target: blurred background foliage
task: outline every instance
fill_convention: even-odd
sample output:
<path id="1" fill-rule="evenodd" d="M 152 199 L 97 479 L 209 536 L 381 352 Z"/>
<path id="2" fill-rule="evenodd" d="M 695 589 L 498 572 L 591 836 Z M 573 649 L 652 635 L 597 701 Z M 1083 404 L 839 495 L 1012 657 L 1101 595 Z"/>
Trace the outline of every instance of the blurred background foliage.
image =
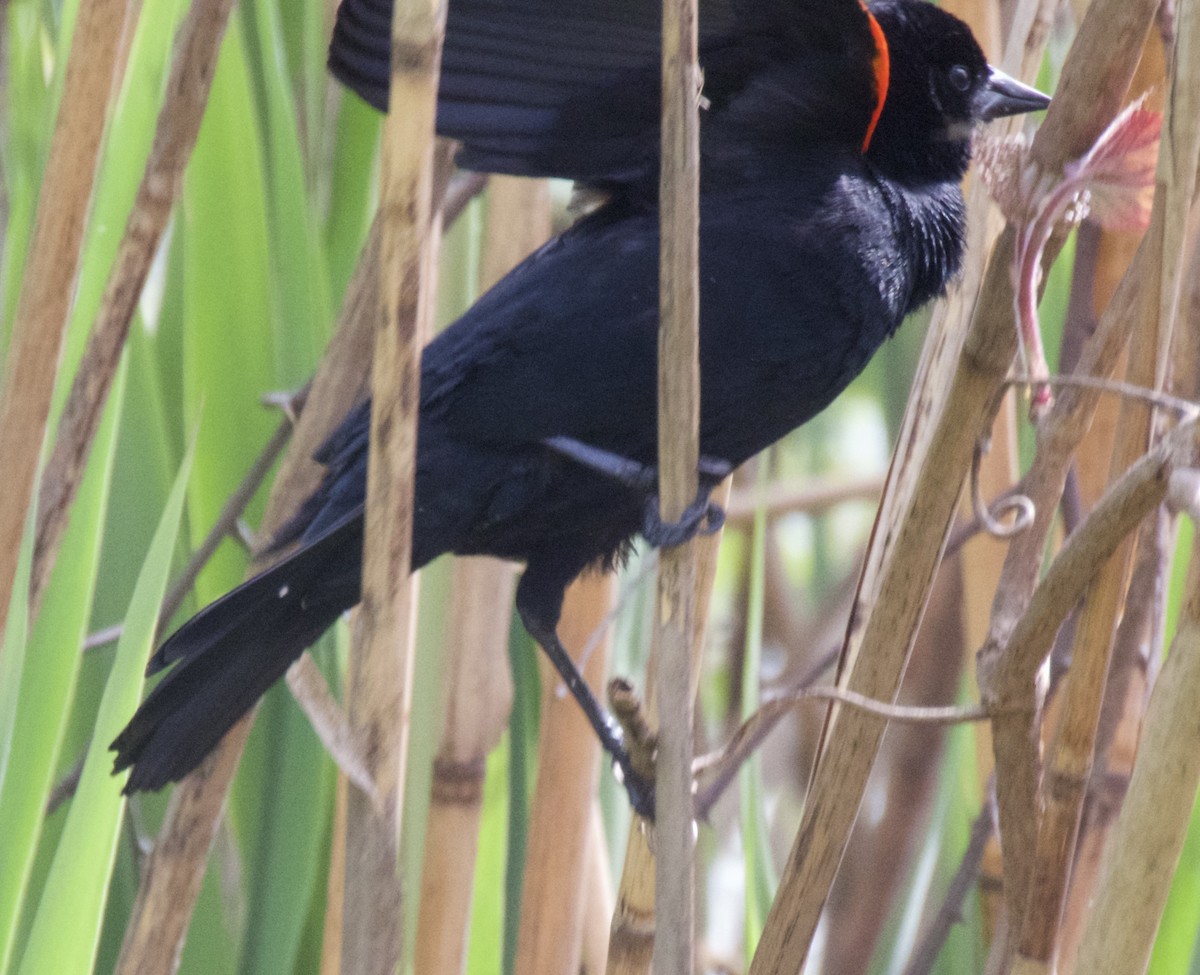
<path id="1" fill-rule="evenodd" d="M 103 749 L 131 709 L 155 611 L 134 594 L 159 592 L 179 572 L 281 420 L 263 395 L 300 388 L 317 365 L 373 215 L 380 119 L 329 80 L 323 66 L 333 10 L 329 0 L 243 0 L 229 25 L 200 138 L 127 345 L 121 372 L 42 612 L 22 630 L 11 613 L 0 672 L 0 972 L 113 971 L 137 886 L 140 862 L 164 812 L 165 794 L 119 801 Z M 837 645 L 921 342 L 923 321 L 906 326 L 835 406 L 737 475 L 706 647 L 698 751 L 716 745 L 757 700 L 812 670 Z M 337 772 L 282 684 L 264 702 L 233 790 L 188 936 L 180 971 L 192 974 L 321 972 Z M 900 973 L 958 867 L 987 789 L 990 752 L 969 726 L 891 730 L 826 919 L 812 971 Z M 709 971 L 743 971 L 797 821 L 821 716 L 821 705 L 805 704 L 776 731 L 701 829 L 701 944 Z M 0 8 L 0 352 L 9 338 L 78 0 L 7 0 Z M 183 0 L 146 0 L 128 44 L 124 79 L 109 123 L 55 399 L 57 415 L 94 317 L 151 141 Z M 529 639 L 505 618 L 495 624 L 510 631 L 516 691 L 512 728 L 488 762 L 467 969 L 480 975 L 512 970 L 520 912 L 522 862 L 540 686 Z M 438 646 L 450 613 L 445 560 L 424 572 L 404 855 L 410 879 L 419 874 L 440 700 Z M 972 564 L 957 561 L 929 612 L 904 697 L 927 705 L 968 701 L 973 693 L 970 613 L 987 613 L 960 597 Z M 489 198 L 484 193 L 449 227 L 441 258 L 440 321 L 452 321 L 478 294 Z M 1199 972 L 1200 839 L 1188 846 L 1151 969 L 1161 973 Z M 973 885 L 934 972 L 982 972 L 996 914 L 994 857 L 985 857 L 981 882 Z M 636 558 L 621 580 L 613 670 L 641 679 L 652 573 Z M 239 582 L 249 563 L 246 546 L 228 537 L 202 571 L 179 614 L 189 613 Z M 1076 251 L 1072 238 L 1050 277 L 1041 314 L 1048 348 L 1056 351 L 1068 309 Z M 627 819 L 623 795 L 604 772 L 601 805 L 609 871 L 619 871 Z M 335 687 L 347 642 L 342 624 L 316 648 L 317 659 Z M 1065 9 L 1041 81 L 1049 91 L 1073 26 Z M 813 501 L 817 484 L 847 487 L 841 501 Z M 243 515 L 251 538 L 266 495 L 261 490 Z M 64 919 L 63 890 L 94 892 Z M 791 499 L 757 506 L 752 496 L 775 485 Z M 555 187 L 556 222 L 566 223 L 567 187 Z M 124 623 L 126 640 L 84 638 Z M 406 906 L 410 940 L 419 906 L 411 895 Z M 68 794 L 87 753 L 77 794 Z"/>

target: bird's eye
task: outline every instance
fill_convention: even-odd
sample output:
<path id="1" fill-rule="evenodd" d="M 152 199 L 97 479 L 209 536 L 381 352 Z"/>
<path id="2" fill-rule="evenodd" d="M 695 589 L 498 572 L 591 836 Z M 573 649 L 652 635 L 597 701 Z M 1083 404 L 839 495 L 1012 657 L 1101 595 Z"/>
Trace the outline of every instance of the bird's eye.
<path id="1" fill-rule="evenodd" d="M 968 69 L 962 65 L 955 65 L 948 71 L 948 78 L 951 85 L 960 92 L 967 92 L 971 85 L 971 75 Z"/>

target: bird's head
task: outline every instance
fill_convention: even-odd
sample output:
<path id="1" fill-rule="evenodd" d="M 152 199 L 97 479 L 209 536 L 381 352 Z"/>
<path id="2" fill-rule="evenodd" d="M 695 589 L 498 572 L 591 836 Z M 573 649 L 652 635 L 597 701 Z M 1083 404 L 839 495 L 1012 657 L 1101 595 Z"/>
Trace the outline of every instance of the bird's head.
<path id="1" fill-rule="evenodd" d="M 1049 97 L 990 66 L 966 23 L 924 0 L 884 0 L 870 7 L 888 43 L 890 71 L 885 101 L 867 156 L 893 179 L 916 182 L 961 180 L 969 163 L 971 134 L 978 123 L 1048 107 Z"/>

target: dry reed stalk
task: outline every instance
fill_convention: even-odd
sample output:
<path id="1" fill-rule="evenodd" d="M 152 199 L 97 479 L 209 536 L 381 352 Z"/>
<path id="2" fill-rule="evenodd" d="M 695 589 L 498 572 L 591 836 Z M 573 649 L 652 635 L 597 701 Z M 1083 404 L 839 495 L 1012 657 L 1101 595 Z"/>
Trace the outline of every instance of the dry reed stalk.
<path id="1" fill-rule="evenodd" d="M 1004 775 L 997 788 L 1003 823 L 1007 823 L 1004 809 L 1012 797 L 1013 829 L 1029 829 L 1026 850 L 1032 851 L 1032 825 L 1025 812 L 1032 807 L 1036 732 L 1026 727 L 1021 708 L 1032 714 L 1038 709 L 1034 680 L 1042 661 L 1034 655 L 1011 652 L 1011 636 L 1037 582 L 1042 555 L 1073 456 L 1099 400 L 1098 391 L 1070 388 L 1064 390 L 1039 428 L 1037 452 L 1022 482 L 1022 490 L 1034 505 L 1035 517 L 1030 527 L 1012 539 L 992 607 L 989 634 L 979 653 L 978 679 L 983 700 L 1002 712 L 992 726 L 1011 736 L 1005 746 L 994 741 L 997 757 L 1004 749 L 1019 773 Z M 1142 248 L 1083 352 L 1076 374 L 1106 376 L 1114 369 L 1134 323 L 1141 269 L 1149 260 L 1148 251 Z M 1010 857 L 1026 855 L 1013 849 L 1016 842 L 1011 836 L 1007 848 Z M 1023 786 L 1018 791 L 1015 784 L 1019 779 Z M 1024 804 L 1014 796 L 1025 795 Z"/>
<path id="2" fill-rule="evenodd" d="M 1145 970 L 1191 817 L 1200 773 L 1200 534 L 1193 542 L 1185 591 L 1189 594 L 1180 615 L 1179 627 L 1147 708 L 1140 747 L 1129 790 L 1106 850 L 1092 910 L 1086 925 L 1073 972 L 1089 975 L 1124 975 Z"/>
<path id="3" fill-rule="evenodd" d="M 1062 697 L 1062 712 L 1045 763 L 1036 806 L 1029 813 L 1038 820 L 1033 872 L 1014 970 L 1030 974 L 1050 969 L 1059 944 L 1059 929 L 1076 843 L 1085 790 L 1091 774 L 1093 753 L 1118 615 L 1122 607 L 1134 550 L 1134 538 L 1127 538 L 1103 567 L 1087 595 L 1077 622 L 1069 672 Z M 1110 482 L 1120 476 L 1146 449 L 1150 432 L 1150 413 L 1143 403 L 1123 401 L 1109 471 Z M 1157 341 L 1146 341 L 1147 331 L 1136 327 L 1133 333 L 1134 351 L 1127 380 L 1145 385 L 1154 382 Z M 1142 321 L 1152 338 L 1157 335 L 1157 321 Z"/>
<path id="4" fill-rule="evenodd" d="M 431 804 L 424 848 L 414 960 L 415 971 L 455 973 L 465 968 L 487 753 L 499 742 L 511 709 L 512 687 L 507 655 L 508 620 L 511 612 L 515 568 L 494 559 L 457 559 L 452 570 L 450 605 L 457 608 L 450 620 L 443 657 L 443 729 L 434 764 Z M 545 182 L 497 176 L 490 181 L 488 217 L 481 272 L 482 285 L 488 288 L 550 235 L 549 192 Z"/>
<path id="5" fill-rule="evenodd" d="M 644 822 L 636 820 L 628 836 L 614 912 L 607 954 L 607 975 L 646 975 L 651 971 L 656 931 L 655 894 L 655 859 L 650 844 L 648 828 Z"/>
<path id="6" fill-rule="evenodd" d="M 254 719 L 252 712 L 241 719 L 224 739 L 238 741 L 238 747 L 219 747 L 172 792 L 163 826 L 145 865 L 113 975 L 162 975 L 178 970 L 187 930 L 224 805 L 225 796 L 241 755 L 241 747 Z M 215 807 L 210 797 L 216 796 Z"/>
<path id="7" fill-rule="evenodd" d="M 420 899 L 413 964 L 415 972 L 455 973 L 465 971 L 487 756 L 499 742 L 508 721 L 513 692 L 507 656 L 507 637 L 514 585 L 514 567 L 488 558 L 459 558 L 452 567 L 451 604 L 455 609 L 448 622 L 442 657 L 443 726 L 434 762 L 431 800 L 420 883 Z"/>
<path id="8" fill-rule="evenodd" d="M 583 926 L 583 940 L 579 971 L 584 975 L 598 975 L 606 970 L 610 927 L 614 911 L 614 894 L 608 855 L 608 844 L 599 810 L 594 804 L 589 833 L 585 883 L 586 887 Z"/>
<path id="9" fill-rule="evenodd" d="M 1154 571 L 1150 584 L 1157 585 L 1163 566 L 1137 566 L 1118 637 L 1094 762 L 1097 770 L 1090 784 L 1080 849 L 1073 870 L 1066 917 L 1058 958 L 1060 971 L 1074 972 L 1081 938 L 1095 897 L 1104 851 L 1127 791 L 1142 730 L 1149 683 L 1160 662 L 1160 624 L 1147 627 L 1151 632 L 1128 632 L 1131 617 L 1137 615 L 1138 594 L 1133 591 L 1141 575 Z M 1200 207 L 1193 206 L 1190 240 L 1190 269 L 1183 277 L 1189 289 L 1180 313 L 1185 316 L 1176 330 L 1178 345 L 1172 356 L 1175 373 L 1172 393 L 1195 401 L 1200 384 L 1197 349 L 1200 332 Z M 1160 561 L 1160 541 L 1152 547 L 1145 539 L 1158 535 L 1157 525 L 1144 526 L 1139 546 L 1139 563 Z M 1158 601 L 1143 597 L 1157 609 Z"/>
<path id="10" fill-rule="evenodd" d="M 1005 543 L 986 532 L 979 532 L 964 544 L 962 554 L 963 598 L 962 615 L 965 632 L 964 650 L 968 672 L 973 675 L 975 664 L 973 649 L 982 643 L 987 631 L 988 612 L 999 578 L 1005 552 Z M 988 502 L 1004 493 L 1015 483 L 1018 476 L 1016 394 L 1011 390 L 1004 398 L 989 433 L 989 448 L 980 461 L 978 483 L 981 496 Z M 944 4 L 945 8 L 966 21 L 989 59 L 998 59 L 1002 46 L 999 3 L 995 0 L 953 0 Z M 978 725 L 975 734 L 976 762 L 981 792 L 985 792 L 991 773 L 991 743 L 987 725 Z M 968 504 L 960 510 L 959 523 L 964 523 L 969 516 L 969 499 L 963 499 Z M 988 221 L 998 221 L 998 213 L 989 209 Z"/>
<path id="11" fill-rule="evenodd" d="M 341 920 L 344 909 L 345 881 L 345 826 L 347 811 L 349 785 L 346 776 L 338 771 L 335 791 L 335 802 L 331 826 L 331 846 L 326 888 L 326 893 L 319 975 L 339 975 L 341 958 Z"/>
<path id="12" fill-rule="evenodd" d="M 550 237 L 552 228 L 550 192 L 547 181 L 505 176 L 492 176 L 489 181 L 487 226 L 481 265 L 481 285 L 488 289 Z"/>
<path id="13" fill-rule="evenodd" d="M 79 265 L 81 245 L 91 199 L 101 141 L 112 98 L 118 90 L 132 0 L 87 0 L 80 4 L 65 73 L 64 85 L 40 190 L 34 226 L 0 386 L 0 457 L 4 457 L 5 489 L 0 495 L 0 631 L 5 624 L 26 516 L 33 494 L 50 408 L 50 402 Z"/>
<path id="14" fill-rule="evenodd" d="M 1150 662 L 1141 662 L 1141 654 L 1128 653 L 1129 657 L 1139 656 L 1140 665 L 1128 665 L 1129 676 L 1115 696 L 1110 686 L 1111 711 L 1118 712 L 1118 718 L 1109 718 L 1117 726 L 1096 750 L 1100 776 L 1093 776 L 1093 795 L 1089 796 L 1088 831 L 1073 873 L 1067 926 L 1060 958 L 1060 971 L 1075 971 L 1080 938 L 1092 906 L 1104 849 L 1131 777 L 1146 703 L 1146 685 L 1154 668 L 1158 663 L 1159 645 L 1156 639 L 1147 640 Z M 1200 207 L 1193 205 L 1189 271 L 1182 278 L 1188 285 L 1188 293 L 1181 307 L 1181 327 L 1176 330 L 1176 348 L 1171 358 L 1175 371 L 1174 393 L 1195 400 L 1200 390 L 1200 365 L 1196 351 L 1195 335 L 1200 326 Z M 1135 596 L 1130 596 L 1127 605 L 1134 606 Z M 1085 873 L 1084 884 L 1077 879 Z M 1156 577 L 1163 570 L 1156 566 Z"/>
<path id="15" fill-rule="evenodd" d="M 643 975 L 650 970 L 656 937 L 656 865 L 650 830 L 642 819 L 635 817 L 629 831 L 608 946 L 606 975 Z M 693 662 L 690 694 L 695 697 L 699 676 L 699 654 L 703 644 L 716 570 L 717 557 L 722 532 L 696 539 L 697 574 L 691 645 L 696 656 Z M 646 709 L 650 721 L 655 722 L 658 708 L 656 671 L 657 645 L 652 645 L 646 680 Z M 728 502 L 731 480 L 727 478 L 713 493 L 713 502 L 723 506 Z"/>
<path id="16" fill-rule="evenodd" d="M 963 584 L 964 665 L 968 676 L 968 686 L 979 686 L 975 648 L 983 644 L 988 631 L 991 604 L 1000 581 L 1008 543 L 980 531 L 964 544 L 961 557 Z M 989 501 L 1015 484 L 1017 479 L 1017 398 L 1011 389 L 1004 397 L 990 432 L 990 448 L 980 461 L 979 486 L 982 497 Z M 992 789 L 989 783 L 994 772 L 993 749 L 990 724 L 981 723 L 974 726 L 975 766 L 980 795 L 989 803 Z M 1004 905 L 1000 884 L 989 887 L 981 884 L 979 892 L 985 937 L 995 937 Z M 985 845 L 979 873 L 999 878 L 1002 874 L 1002 861 L 998 835 L 993 829 Z M 965 511 L 958 519 L 962 523 Z"/>
<path id="17" fill-rule="evenodd" d="M 36 545 L 29 603 L 35 612 L 52 570 L 57 550 L 89 453 L 142 289 L 180 189 L 186 164 L 194 147 L 210 91 L 218 52 L 234 0 L 195 0 L 179 29 L 164 101 L 157 120 L 153 144 L 96 317 L 59 424 L 56 441 L 41 478 Z"/>
<path id="18" fill-rule="evenodd" d="M 1129 633 L 1115 642 L 1096 739 L 1093 774 L 1089 783 L 1057 948 L 1058 963 L 1064 971 L 1072 968 L 1099 869 L 1101 852 L 1124 796 L 1124 784 L 1129 778 L 1145 703 L 1146 675 L 1143 633 Z M 1091 427 L 1074 458 L 1082 503 L 1086 507 L 1096 502 L 1107 481 L 1121 403 L 1117 397 L 1108 397 L 1099 404 Z M 1141 234 L 1092 228 L 1098 240 L 1093 271 L 1084 282 L 1087 306 L 1095 318 L 1103 312 L 1130 264 Z M 1150 30 L 1130 91 L 1134 97 L 1149 92 L 1147 107 L 1161 112 L 1165 77 L 1165 53 L 1160 31 Z M 1136 548 L 1138 554 L 1133 576 L 1159 570 L 1144 563 L 1156 557 L 1148 541 L 1157 535 L 1157 526 L 1150 522 L 1143 525 Z M 1085 237 L 1081 231 L 1076 267 Z M 1114 374 L 1124 375 L 1122 366 Z"/>
<path id="19" fill-rule="evenodd" d="M 402 920 L 398 858 L 414 661 L 416 577 L 411 574 L 411 539 L 421 344 L 431 331 L 440 222 L 432 222 L 436 99 L 446 12 L 444 0 L 397 0 L 392 11 L 391 110 L 384 120 L 380 180 L 380 284 L 382 316 L 375 329 L 363 563 L 363 587 L 347 681 L 347 712 L 375 784 L 374 798 L 352 788 L 349 796 L 346 830 L 346 888 L 342 934 L 342 975 L 393 972 L 400 958 Z"/>
<path id="20" fill-rule="evenodd" d="M 1034 865 L 1019 952 L 1012 971 L 1026 975 L 1051 971 L 1059 942 L 1059 927 L 1076 847 L 1077 833 L 1085 790 L 1091 774 L 1094 742 L 1107 675 L 1114 632 L 1113 604 L 1121 601 L 1134 541 L 1129 536 L 1108 561 L 1085 598 L 1077 630 L 1060 720 L 1052 740 L 1041 781 L 1037 814 L 1037 844 L 1034 851 Z"/>
<path id="21" fill-rule="evenodd" d="M 696 496 L 699 453 L 699 89 L 697 0 L 663 0 L 662 97 L 658 367 L 659 512 L 665 524 L 678 521 Z M 660 721 L 656 757 L 656 891 L 659 931 L 654 950 L 654 965 L 659 972 L 688 972 L 694 965 L 694 822 L 692 797 L 693 717 L 693 622 L 697 573 L 695 545 L 691 542 L 663 550 L 659 564 L 654 637 L 658 648 Z"/>
<path id="22" fill-rule="evenodd" d="M 588 851 L 601 756 L 598 741 L 575 701 L 563 691 L 562 680 L 546 660 L 539 663 L 543 687 L 539 727 L 537 785 L 531 808 L 528 843 L 521 901 L 521 918 L 514 969 L 518 975 L 569 975 L 579 971 L 583 937 Z M 615 576 L 589 574 L 575 581 L 568 590 L 558 631 L 564 646 L 578 661 L 599 626 L 605 625 L 616 595 Z M 611 638 L 606 634 L 592 650 L 581 668 L 586 682 L 596 692 L 603 687 Z"/>

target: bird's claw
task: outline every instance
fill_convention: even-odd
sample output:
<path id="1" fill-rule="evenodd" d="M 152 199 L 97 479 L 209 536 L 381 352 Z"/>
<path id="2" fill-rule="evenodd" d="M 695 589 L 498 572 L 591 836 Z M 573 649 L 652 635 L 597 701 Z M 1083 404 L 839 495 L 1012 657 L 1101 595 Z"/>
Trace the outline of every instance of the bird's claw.
<path id="1" fill-rule="evenodd" d="M 627 792 L 633 811 L 639 816 L 653 823 L 655 816 L 655 781 L 635 771 L 628 755 L 614 757 L 617 773 Z"/>
<path id="2" fill-rule="evenodd" d="M 658 499 L 654 497 L 648 499 L 641 533 L 651 545 L 657 548 L 668 548 L 682 545 L 697 535 L 712 535 L 721 529 L 725 520 L 725 511 L 721 506 L 709 499 L 707 490 L 702 487 L 696 498 L 685 510 L 677 522 L 664 522 L 660 516 Z"/>

